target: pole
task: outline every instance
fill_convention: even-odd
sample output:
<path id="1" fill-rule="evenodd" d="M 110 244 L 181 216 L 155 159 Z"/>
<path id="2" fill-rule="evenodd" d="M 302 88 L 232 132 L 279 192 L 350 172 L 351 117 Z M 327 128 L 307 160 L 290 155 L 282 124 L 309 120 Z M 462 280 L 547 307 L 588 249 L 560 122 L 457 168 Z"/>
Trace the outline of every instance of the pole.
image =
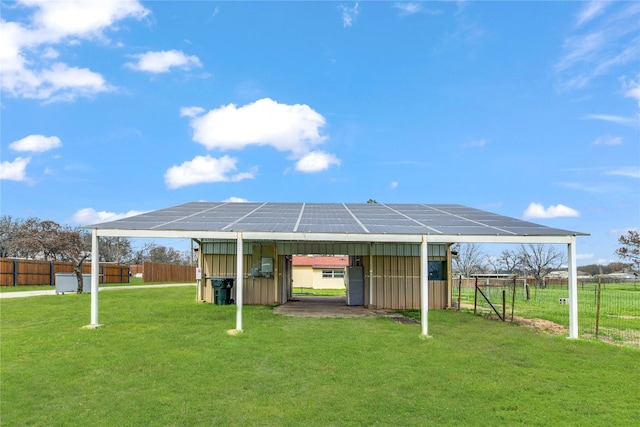
<path id="1" fill-rule="evenodd" d="M 513 324 L 514 312 L 515 301 L 516 287 L 516 278 L 514 275 L 513 285 L 512 304 L 511 317 L 511 321 Z"/>
<path id="2" fill-rule="evenodd" d="M 476 314 L 477 308 L 478 289 L 478 279 L 476 276 L 475 280 L 475 284 L 474 289 L 475 287 L 474 300 L 474 314 Z"/>
<path id="3" fill-rule="evenodd" d="M 505 321 L 506 309 L 506 291 L 503 287 L 502 292 L 502 319 L 503 323 Z"/>
<path id="4" fill-rule="evenodd" d="M 567 245 L 568 259 L 568 275 L 569 297 L 569 338 L 574 339 L 579 338 L 578 333 L 578 304 L 577 281 L 576 252 L 576 237 L 572 235 L 571 242 Z"/>
<path id="5" fill-rule="evenodd" d="M 242 318 L 243 296 L 243 236 L 242 232 L 237 232 L 237 245 L 236 280 L 236 331 L 241 332 L 242 330 Z"/>
<path id="6" fill-rule="evenodd" d="M 598 337 L 599 333 L 599 321 L 600 317 L 601 297 L 601 280 L 599 277 L 598 280 L 597 292 L 596 311 L 596 319 L 595 332 L 595 336 Z"/>
<path id="7" fill-rule="evenodd" d="M 460 311 L 461 307 L 461 293 L 462 279 L 462 275 L 459 275 L 459 279 L 458 294 L 458 311 Z"/>
<path id="8" fill-rule="evenodd" d="M 92 243 L 91 266 L 91 327 L 95 327 L 99 326 L 98 317 L 98 305 L 99 283 L 99 242 L 97 234 L 97 229 L 93 229 L 92 234 Z"/>
<path id="9" fill-rule="evenodd" d="M 428 245 L 426 236 L 422 236 L 421 249 L 420 253 L 421 261 L 421 266 L 420 270 L 421 278 L 421 332 L 423 336 L 428 336 L 428 310 L 429 298 L 428 294 L 429 290 L 428 277 Z"/>

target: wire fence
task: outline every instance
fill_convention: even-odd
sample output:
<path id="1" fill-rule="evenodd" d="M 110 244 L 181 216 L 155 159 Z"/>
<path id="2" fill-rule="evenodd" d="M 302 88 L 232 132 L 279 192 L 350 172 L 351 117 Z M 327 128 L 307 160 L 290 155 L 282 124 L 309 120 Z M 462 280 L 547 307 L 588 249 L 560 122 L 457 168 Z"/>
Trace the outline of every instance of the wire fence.
<path id="1" fill-rule="evenodd" d="M 523 319 L 541 319 L 547 321 L 547 328 L 569 328 L 569 299 L 567 284 L 547 284 L 543 287 L 527 283 L 523 279 L 495 280 L 478 282 L 478 292 L 475 286 L 471 287 L 464 283 L 454 281 L 452 298 L 454 305 L 466 309 L 474 309 L 477 313 L 502 317 L 507 321 Z M 584 338 L 595 338 L 614 343 L 640 347 L 640 282 L 635 281 L 600 283 L 596 280 L 580 281 L 578 285 L 578 327 L 580 336 Z"/>

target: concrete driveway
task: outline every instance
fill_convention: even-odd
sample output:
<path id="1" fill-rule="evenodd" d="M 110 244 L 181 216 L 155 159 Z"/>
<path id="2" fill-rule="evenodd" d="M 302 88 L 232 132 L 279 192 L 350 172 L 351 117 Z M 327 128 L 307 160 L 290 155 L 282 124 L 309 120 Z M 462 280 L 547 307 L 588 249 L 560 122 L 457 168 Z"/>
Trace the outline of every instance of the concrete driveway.
<path id="1" fill-rule="evenodd" d="M 275 308 L 273 313 L 288 316 L 315 317 L 374 317 L 380 315 L 362 306 L 346 306 L 346 296 L 294 296 L 294 299 L 286 303 Z"/>

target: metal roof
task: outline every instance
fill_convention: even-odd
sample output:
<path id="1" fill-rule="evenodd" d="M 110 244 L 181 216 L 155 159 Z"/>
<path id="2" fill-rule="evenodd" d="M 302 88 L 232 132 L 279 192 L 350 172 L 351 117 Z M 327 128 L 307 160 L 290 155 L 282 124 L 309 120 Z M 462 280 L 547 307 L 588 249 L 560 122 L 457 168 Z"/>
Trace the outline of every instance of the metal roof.
<path id="1" fill-rule="evenodd" d="M 578 232 L 553 228 L 456 204 L 310 203 L 268 203 L 192 202 L 88 227 L 96 230 L 98 235 L 118 235 L 136 237 L 164 237 L 231 238 L 239 232 L 257 239 L 307 240 L 362 241 L 417 241 L 416 236 L 429 236 L 429 241 L 453 242 L 458 241 L 490 241 L 501 242 L 510 241 L 565 242 L 565 237 L 588 235 Z"/>

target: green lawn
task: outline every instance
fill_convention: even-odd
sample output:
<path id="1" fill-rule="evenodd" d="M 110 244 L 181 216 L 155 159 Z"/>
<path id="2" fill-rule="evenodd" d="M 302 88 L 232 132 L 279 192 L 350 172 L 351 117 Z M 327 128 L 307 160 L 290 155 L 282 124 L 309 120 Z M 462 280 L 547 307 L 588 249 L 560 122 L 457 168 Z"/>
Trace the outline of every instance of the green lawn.
<path id="1" fill-rule="evenodd" d="M 55 290 L 55 286 L 49 285 L 24 285 L 22 286 L 0 286 L 0 292 L 13 292 L 32 291 L 51 290 Z"/>
<path id="2" fill-rule="evenodd" d="M 346 296 L 346 289 L 342 288 L 343 289 L 324 289 L 302 288 L 293 288 L 293 295 L 302 295 L 325 296 Z"/>
<path id="3" fill-rule="evenodd" d="M 51 285 L 22 285 L 20 286 L 0 286 L 0 292 L 15 292 L 28 291 L 51 290 L 55 290 L 55 286 Z M 129 283 L 114 283 L 100 284 L 100 287 L 126 286 L 143 285 L 158 284 L 167 283 L 169 282 L 144 282 L 141 278 L 133 277 L 129 277 Z M 90 286 L 90 284 L 85 283 L 84 285 L 85 287 Z"/>
<path id="4" fill-rule="evenodd" d="M 104 292 L 100 296 L 100 321 L 106 327 L 95 330 L 80 329 L 90 318 L 90 295 L 43 296 L 35 298 L 0 300 L 1 351 L 0 356 L 0 424 L 8 426 L 175 426 L 228 425 L 302 426 L 547 425 L 635 425 L 640 417 L 640 406 L 637 401 L 640 381 L 640 350 L 537 334 L 527 328 L 453 311 L 430 311 L 429 325 L 432 338 L 421 339 L 419 326 L 398 323 L 386 318 L 302 318 L 274 316 L 270 307 L 244 306 L 244 333 L 234 337 L 225 332 L 235 326 L 235 307 L 195 303 L 191 287 Z"/>

